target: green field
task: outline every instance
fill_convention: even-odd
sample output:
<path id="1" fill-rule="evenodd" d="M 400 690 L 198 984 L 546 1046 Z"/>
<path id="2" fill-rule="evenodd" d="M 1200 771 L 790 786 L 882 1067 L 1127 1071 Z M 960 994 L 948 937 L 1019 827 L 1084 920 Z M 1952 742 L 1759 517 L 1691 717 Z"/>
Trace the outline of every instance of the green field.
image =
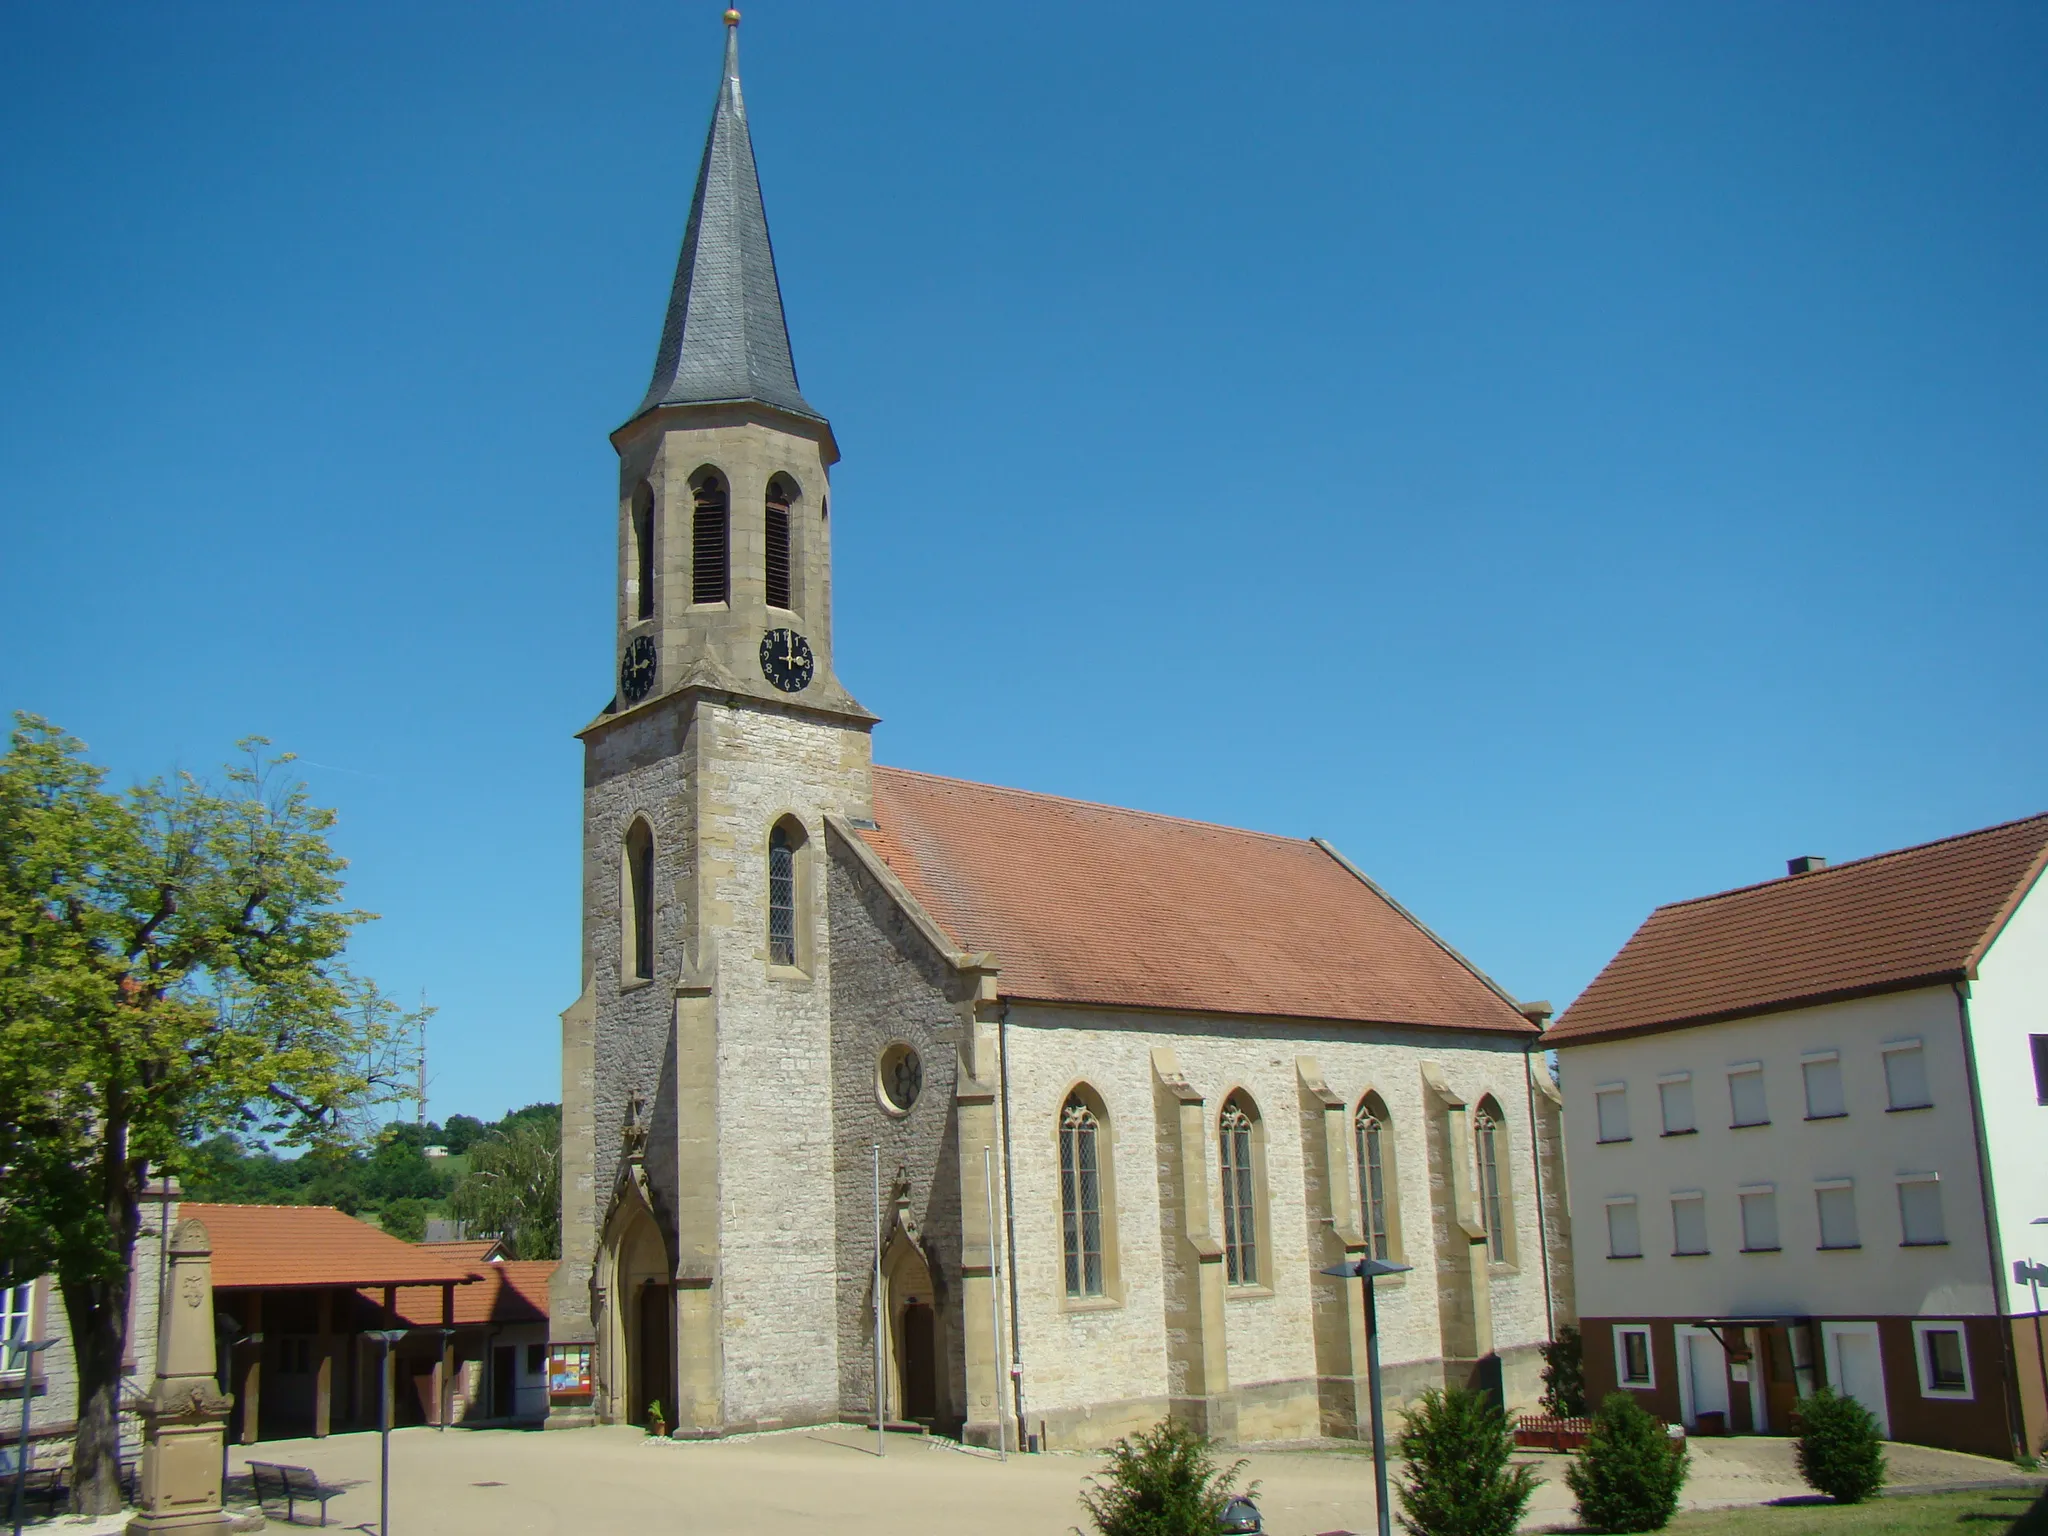
<path id="1" fill-rule="evenodd" d="M 1825 1503 L 1745 1507 L 1680 1514 L 1667 1529 L 1676 1536 L 1930 1536 L 1937 1532 L 1963 1536 L 2048 1536 L 2048 1495 L 2022 1489 L 1991 1490 L 1876 1499 L 1861 1505 L 1841 1506 Z"/>

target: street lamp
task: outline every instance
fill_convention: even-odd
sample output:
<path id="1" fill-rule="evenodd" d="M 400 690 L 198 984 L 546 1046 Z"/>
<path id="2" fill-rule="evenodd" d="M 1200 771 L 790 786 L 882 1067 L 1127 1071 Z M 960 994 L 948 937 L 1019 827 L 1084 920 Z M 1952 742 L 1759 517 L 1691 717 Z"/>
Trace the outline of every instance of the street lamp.
<path id="1" fill-rule="evenodd" d="M 1377 1277 L 1408 1272 L 1412 1266 L 1367 1257 L 1322 1268 L 1322 1274 L 1340 1278 L 1357 1277 L 1360 1281 L 1365 1303 L 1368 1383 L 1372 1412 L 1372 1437 L 1379 1536 L 1391 1536 L 1385 1438 L 1384 1434 L 1374 1281 Z"/>
<path id="2" fill-rule="evenodd" d="M 24 1520 L 25 1479 L 29 1449 L 29 1437 L 34 1355 L 50 1347 L 55 1340 L 27 1340 L 24 1336 L 0 1343 L 14 1362 L 18 1362 L 22 1371 L 22 1406 L 20 1434 L 16 1446 L 16 1473 L 12 1504 L 12 1519 L 14 1536 L 21 1536 Z"/>
<path id="3" fill-rule="evenodd" d="M 376 1340 L 382 1349 L 380 1377 L 380 1515 L 379 1536 L 389 1536 L 389 1441 L 391 1426 L 391 1350 L 409 1331 L 404 1329 L 385 1329 L 381 1330 L 366 1330 L 364 1336 Z"/>

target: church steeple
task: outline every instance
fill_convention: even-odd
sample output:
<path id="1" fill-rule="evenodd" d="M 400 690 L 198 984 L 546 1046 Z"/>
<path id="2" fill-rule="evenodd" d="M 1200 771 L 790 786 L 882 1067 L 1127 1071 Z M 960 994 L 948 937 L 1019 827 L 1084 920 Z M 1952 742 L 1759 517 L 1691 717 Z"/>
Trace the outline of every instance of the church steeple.
<path id="1" fill-rule="evenodd" d="M 661 406 L 754 401 L 823 422 L 824 418 L 802 397 L 796 376 L 741 91 L 737 48 L 738 11 L 728 11 L 723 71 L 670 298 L 651 384 L 634 417 Z"/>

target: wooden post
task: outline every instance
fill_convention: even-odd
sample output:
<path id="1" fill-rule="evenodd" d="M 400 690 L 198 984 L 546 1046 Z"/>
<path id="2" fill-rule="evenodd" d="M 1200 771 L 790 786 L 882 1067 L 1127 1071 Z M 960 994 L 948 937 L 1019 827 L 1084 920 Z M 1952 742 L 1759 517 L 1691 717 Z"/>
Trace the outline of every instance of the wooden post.
<path id="1" fill-rule="evenodd" d="M 240 1394 L 242 1413 L 240 1444 L 255 1444 L 259 1437 L 260 1415 L 261 1364 L 264 1345 L 261 1337 L 263 1325 L 262 1311 L 263 1291 L 250 1292 L 249 1315 L 245 1326 L 248 1333 L 259 1336 L 253 1344 L 242 1375 Z"/>
<path id="2" fill-rule="evenodd" d="M 330 1433 L 334 1362 L 333 1355 L 332 1324 L 333 1292 L 322 1290 L 317 1297 L 317 1353 L 314 1418 L 314 1438 L 324 1438 Z"/>

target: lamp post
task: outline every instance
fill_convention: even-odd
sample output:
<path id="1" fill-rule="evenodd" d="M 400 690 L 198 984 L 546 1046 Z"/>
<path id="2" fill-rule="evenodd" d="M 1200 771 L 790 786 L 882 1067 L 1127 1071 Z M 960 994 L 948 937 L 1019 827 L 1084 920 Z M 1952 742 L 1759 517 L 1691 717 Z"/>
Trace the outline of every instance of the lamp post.
<path id="1" fill-rule="evenodd" d="M 377 1341 L 381 1347 L 380 1392 L 380 1536 L 389 1536 L 389 1442 L 391 1426 L 391 1352 L 394 1345 L 405 1337 L 408 1330 L 402 1329 L 365 1330 L 365 1336 Z"/>
<path id="2" fill-rule="evenodd" d="M 1360 1281 L 1365 1304 L 1368 1384 L 1372 1413 L 1372 1437 L 1379 1536 L 1391 1536 L 1385 1438 L 1384 1434 L 1374 1281 L 1379 1276 L 1406 1273 L 1412 1266 L 1366 1257 L 1323 1268 L 1321 1274 L 1342 1278 L 1357 1277 Z"/>
<path id="3" fill-rule="evenodd" d="M 33 1375 L 33 1356 L 51 1346 L 53 1340 L 27 1340 L 24 1336 L 7 1341 L 0 1341 L 0 1348 L 5 1348 L 12 1362 L 18 1362 L 22 1371 L 22 1405 L 20 1434 L 16 1446 L 16 1471 L 12 1503 L 12 1520 L 14 1536 L 21 1536 L 24 1520 L 25 1477 L 27 1467 Z"/>

